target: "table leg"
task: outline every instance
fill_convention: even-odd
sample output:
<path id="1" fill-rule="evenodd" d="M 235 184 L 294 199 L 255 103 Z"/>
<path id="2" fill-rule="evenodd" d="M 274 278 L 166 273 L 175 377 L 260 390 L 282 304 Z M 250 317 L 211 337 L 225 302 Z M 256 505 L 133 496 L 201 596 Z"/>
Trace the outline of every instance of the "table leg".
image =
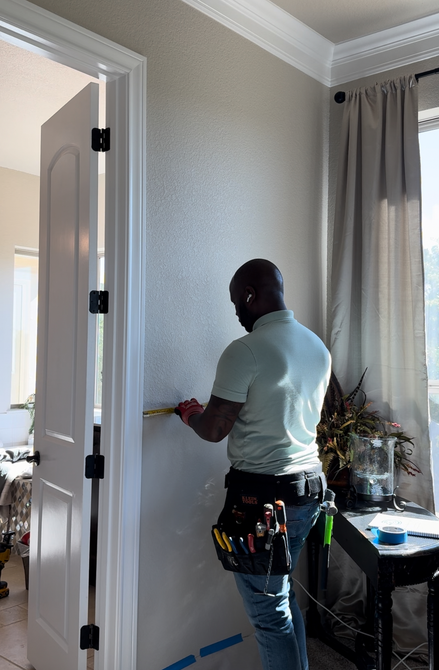
<path id="1" fill-rule="evenodd" d="M 391 589 L 380 586 L 377 587 L 375 601 L 375 619 L 376 651 L 377 670 L 390 670 L 391 666 L 393 631 L 392 600 Z"/>
<path id="2" fill-rule="evenodd" d="M 366 622 L 360 629 L 356 636 L 355 643 L 355 650 L 358 658 L 357 667 L 376 669 L 376 663 L 374 651 L 375 638 L 374 631 L 375 594 L 375 590 L 371 584 L 369 577 L 367 580 L 366 608 L 365 610 L 366 618 Z"/>
<path id="3" fill-rule="evenodd" d="M 439 670 L 439 635 L 436 630 L 436 637 L 435 634 L 435 621 L 439 623 L 439 569 L 429 581 L 428 586 L 427 609 L 428 644 L 429 658 L 429 670 Z"/>
<path id="4" fill-rule="evenodd" d="M 309 585 L 310 594 L 317 600 L 319 579 L 318 571 L 319 561 L 319 538 L 316 529 L 313 528 L 307 539 L 308 555 Z M 310 598 L 306 617 L 307 623 L 307 634 L 311 637 L 318 637 L 321 633 L 321 621 L 316 602 Z"/>

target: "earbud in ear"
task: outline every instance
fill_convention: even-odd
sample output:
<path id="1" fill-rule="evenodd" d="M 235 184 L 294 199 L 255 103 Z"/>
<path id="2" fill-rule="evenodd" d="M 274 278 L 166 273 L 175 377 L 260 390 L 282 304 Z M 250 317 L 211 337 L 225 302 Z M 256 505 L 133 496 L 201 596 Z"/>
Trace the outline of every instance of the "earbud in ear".
<path id="1" fill-rule="evenodd" d="M 252 294 L 249 294 L 247 298 L 247 301 L 246 302 L 248 303 L 252 297 Z"/>

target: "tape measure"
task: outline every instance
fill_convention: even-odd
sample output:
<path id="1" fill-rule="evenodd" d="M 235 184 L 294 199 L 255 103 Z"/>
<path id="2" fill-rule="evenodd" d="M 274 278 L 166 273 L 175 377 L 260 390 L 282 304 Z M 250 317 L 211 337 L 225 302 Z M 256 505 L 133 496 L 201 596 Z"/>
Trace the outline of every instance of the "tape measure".
<path id="1" fill-rule="evenodd" d="M 378 529 L 377 534 L 378 540 L 383 543 L 390 544 L 401 544 L 407 541 L 407 531 L 400 527 L 396 526 L 384 526 Z"/>
<path id="2" fill-rule="evenodd" d="M 162 415 L 169 414 L 174 414 L 175 407 L 169 407 L 167 408 L 161 408 L 157 409 L 145 410 L 143 412 L 143 416 L 146 417 Z M 202 403 L 202 407 L 206 407 L 208 403 Z"/>

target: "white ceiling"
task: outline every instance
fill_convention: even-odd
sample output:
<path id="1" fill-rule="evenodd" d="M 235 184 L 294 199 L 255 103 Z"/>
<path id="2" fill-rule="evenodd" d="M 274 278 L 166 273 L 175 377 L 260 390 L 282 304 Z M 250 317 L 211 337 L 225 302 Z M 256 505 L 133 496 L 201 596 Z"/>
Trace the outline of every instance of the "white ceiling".
<path id="1" fill-rule="evenodd" d="M 215 0 L 213 13 L 211 0 L 182 0 L 202 11 L 328 85 L 333 85 L 365 75 L 371 57 L 380 54 L 382 68 L 374 64 L 374 73 L 388 69 L 394 63 L 405 64 L 398 50 L 402 44 L 411 43 L 412 55 L 407 54 L 413 61 L 423 59 L 423 53 L 430 53 L 432 41 L 438 44 L 439 28 L 438 0 L 318 0 Z M 39 175 L 39 141 L 41 125 L 88 83 L 96 79 L 0 40 L 0 126 L 2 139 L 0 143 L 0 166 Z M 392 45 L 392 54 L 385 59 L 386 52 L 388 43 Z M 102 105 L 100 115 L 100 127 L 104 125 L 104 110 Z M 106 99 L 103 90 L 100 99 Z"/>
<path id="2" fill-rule="evenodd" d="M 106 84 L 98 81 L 92 77 L 0 40 L 0 127 L 1 131 L 0 154 L 0 166 L 37 175 L 39 170 L 40 129 L 45 122 L 91 81 L 99 83 L 102 88 Z M 103 109 L 101 109 L 100 127 L 104 125 L 102 118 Z M 105 93 L 99 98 L 105 101 Z"/>
<path id="3" fill-rule="evenodd" d="M 336 44 L 369 35 L 407 23 L 422 18 L 438 13 L 439 8 L 438 0 L 366 0 L 302 0 L 272 0 L 272 4 L 276 5 L 327 39 Z"/>

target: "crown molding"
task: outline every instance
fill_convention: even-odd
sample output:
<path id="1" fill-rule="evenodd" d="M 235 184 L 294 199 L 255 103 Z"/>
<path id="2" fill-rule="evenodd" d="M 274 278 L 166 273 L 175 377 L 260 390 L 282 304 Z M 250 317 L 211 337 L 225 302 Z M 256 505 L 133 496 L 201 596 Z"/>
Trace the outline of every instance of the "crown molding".
<path id="1" fill-rule="evenodd" d="M 276 56 L 327 86 L 331 85 L 331 66 L 334 44 L 302 23 L 286 12 L 267 0 L 184 0 L 182 1 L 207 15 Z"/>
<path id="2" fill-rule="evenodd" d="M 335 86 L 367 76 L 428 59 L 439 55 L 439 13 L 434 15 L 366 36 L 335 45 L 268 0 L 184 0 L 182 1 L 207 15 L 308 75 L 329 87 Z"/>
<path id="3" fill-rule="evenodd" d="M 335 45 L 331 71 L 331 85 L 334 86 L 370 75 L 413 64 L 439 55 L 439 13 L 424 18 L 367 36 Z"/>
<path id="4" fill-rule="evenodd" d="M 144 57 L 68 21 L 26 0 L 0 0 L 0 27 L 1 39 L 20 48 L 27 48 L 32 52 L 51 59 L 92 76 L 96 77 L 96 62 L 99 62 L 99 79 L 112 80 L 129 73 L 144 62 Z"/>

